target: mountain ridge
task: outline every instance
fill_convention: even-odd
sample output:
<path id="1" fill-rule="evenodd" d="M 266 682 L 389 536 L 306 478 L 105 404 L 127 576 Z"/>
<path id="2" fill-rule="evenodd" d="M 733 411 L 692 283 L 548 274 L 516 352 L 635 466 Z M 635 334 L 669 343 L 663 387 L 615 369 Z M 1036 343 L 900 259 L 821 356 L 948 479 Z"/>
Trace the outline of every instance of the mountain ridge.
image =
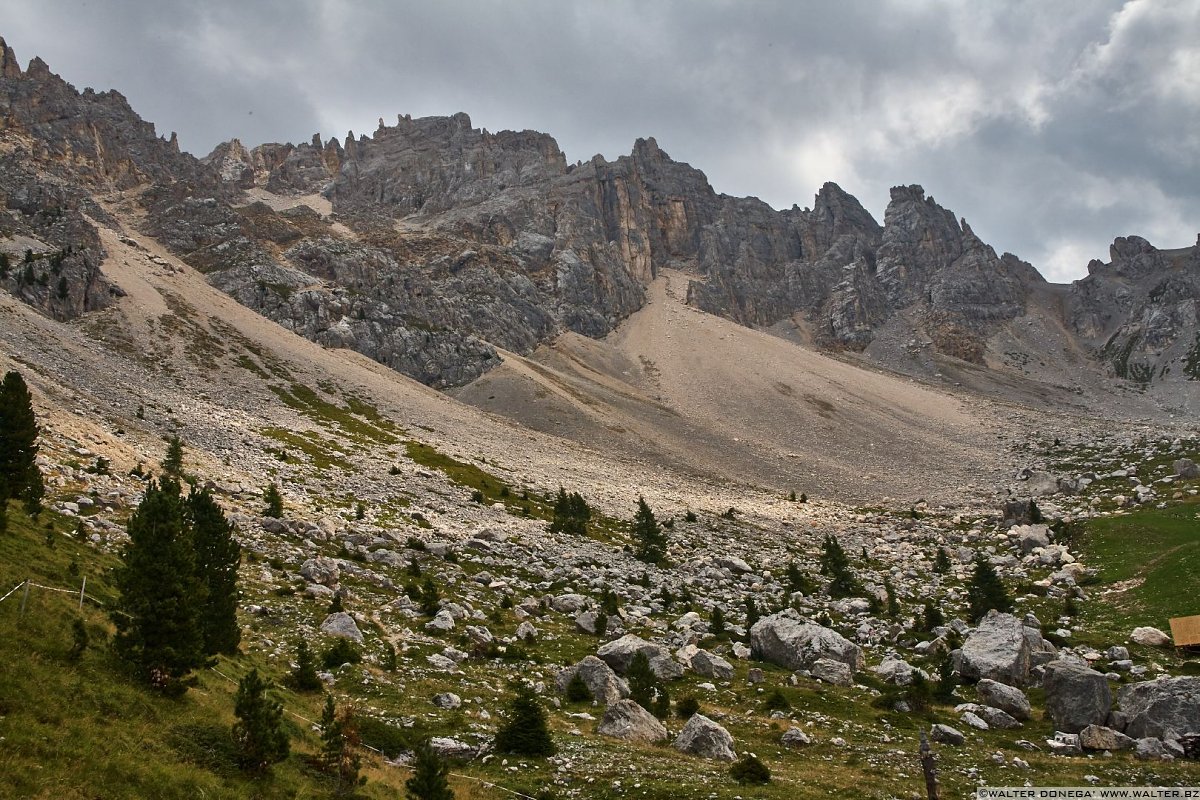
<path id="1" fill-rule="evenodd" d="M 489 131 L 472 127 L 468 114 L 382 121 L 372 135 L 247 148 L 234 138 L 200 159 L 179 151 L 176 137 L 158 137 L 118 92 L 77 92 L 36 57 L 23 72 L 8 44 L 2 44 L 0 123 L 13 175 L 2 189 L 11 209 L 14 197 L 44 193 L 45 176 L 22 175 L 19 167 L 35 164 L 86 208 L 91 189 L 129 192 L 142 228 L 240 302 L 322 345 L 353 349 L 436 388 L 465 385 L 501 363 L 496 348 L 526 354 L 565 331 L 601 338 L 645 303 L 647 286 L 668 267 L 690 274 L 686 303 L 745 325 L 784 331 L 813 347 L 855 354 L 867 362 L 936 380 L 943 364 L 972 365 L 1037 381 L 1066 370 L 1079 372 L 1081 386 L 1159 388 L 1160 403 L 1194 404 L 1200 371 L 1198 247 L 1164 254 L 1136 236 L 1116 239 L 1108 267 L 1093 261 L 1089 276 L 1066 287 L 1062 300 L 1038 309 L 1049 285 L 1033 266 L 1008 253 L 1000 255 L 917 184 L 893 188 L 882 225 L 853 197 L 832 182 L 821 186 L 811 207 L 776 211 L 760 200 L 717 194 L 699 169 L 671 159 L 652 138 L 637 139 L 629 155 L 569 164 L 552 136 L 534 131 Z M 1053 352 L 1013 330 L 1043 317 L 1070 340 Z M 906 338 L 908 351 L 929 347 L 934 357 L 882 359 L 884 336 Z M 51 299 L 20 293 L 52 313 L 75 315 L 102 303 L 102 288 L 95 299 L 56 310 Z M 36 210 L 62 209 L 62 202 L 42 197 Z M 1085 357 L 1062 360 L 1067 350 Z"/>

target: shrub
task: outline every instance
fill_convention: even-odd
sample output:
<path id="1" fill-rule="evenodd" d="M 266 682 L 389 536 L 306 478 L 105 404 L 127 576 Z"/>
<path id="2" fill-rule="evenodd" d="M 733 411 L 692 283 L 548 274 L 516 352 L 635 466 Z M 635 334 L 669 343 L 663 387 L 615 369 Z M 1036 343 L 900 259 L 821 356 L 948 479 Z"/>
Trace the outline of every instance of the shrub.
<path id="1" fill-rule="evenodd" d="M 322 664 L 328 671 L 347 663 L 357 664 L 362 662 L 362 655 L 358 648 L 347 639 L 339 638 L 322 654 Z"/>
<path id="2" fill-rule="evenodd" d="M 686 719 L 700 712 L 700 704 L 694 695 L 685 695 L 676 702 L 675 709 L 677 715 L 682 718 Z"/>
<path id="3" fill-rule="evenodd" d="M 763 785 L 769 783 L 771 779 L 770 769 L 753 754 L 747 753 L 730 767 L 730 776 L 740 784 Z"/>
<path id="4" fill-rule="evenodd" d="M 566 686 L 565 695 L 566 700 L 571 703 L 584 702 L 590 702 L 595 698 L 580 674 L 576 672 Z"/>
<path id="5" fill-rule="evenodd" d="M 764 708 L 769 712 L 776 711 L 786 711 L 791 709 L 791 705 L 787 698 L 779 688 L 775 688 L 764 698 L 763 703 Z"/>

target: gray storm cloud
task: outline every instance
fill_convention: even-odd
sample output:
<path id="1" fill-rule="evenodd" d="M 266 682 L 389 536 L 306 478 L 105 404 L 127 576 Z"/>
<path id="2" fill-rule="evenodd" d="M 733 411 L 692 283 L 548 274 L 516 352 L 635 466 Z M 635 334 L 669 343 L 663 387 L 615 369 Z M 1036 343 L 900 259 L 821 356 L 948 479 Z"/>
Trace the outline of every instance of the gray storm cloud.
<path id="1" fill-rule="evenodd" d="M 664 1 L 590 3 L 555 0 L 404 2 L 309 0 L 230 2 L 3 0 L 0 31 L 23 59 L 38 55 L 77 87 L 118 88 L 160 132 L 178 131 L 183 148 L 202 156 L 219 142 L 236 136 L 249 144 L 374 131 L 378 119 L 468 111 L 477 127 L 543 130 L 554 135 L 571 160 L 627 153 L 636 137 L 653 135 L 668 153 L 705 171 L 718 192 L 759 197 L 777 207 L 808 204 L 822 181 L 836 180 L 881 219 L 890 185 L 919 182 L 942 204 L 967 217 L 980 237 L 1033 263 L 1052 280 L 1072 280 L 1119 235 L 1142 234 L 1163 248 L 1192 244 L 1200 222 L 1200 0 L 1132 0 L 1128 2 L 845 2 L 832 4 Z"/>

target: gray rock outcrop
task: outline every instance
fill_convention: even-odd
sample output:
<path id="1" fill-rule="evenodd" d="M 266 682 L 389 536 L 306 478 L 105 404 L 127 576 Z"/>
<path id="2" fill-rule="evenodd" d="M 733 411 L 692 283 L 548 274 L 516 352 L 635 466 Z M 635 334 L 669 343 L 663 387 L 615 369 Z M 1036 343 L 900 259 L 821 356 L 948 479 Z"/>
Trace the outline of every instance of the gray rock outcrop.
<path id="1" fill-rule="evenodd" d="M 618 676 L 607 663 L 595 656 L 589 655 L 576 664 L 560 671 L 556 677 L 556 685 L 560 694 L 565 692 L 572 678 L 578 673 L 596 701 L 607 706 L 629 696 L 629 688 L 625 681 Z"/>
<path id="2" fill-rule="evenodd" d="M 816 661 L 821 658 L 842 662 L 853 671 L 863 668 L 863 650 L 836 632 L 806 619 L 793 609 L 789 609 L 761 619 L 752 626 L 750 633 L 752 654 L 757 658 L 793 670 L 811 669 Z"/>
<path id="3" fill-rule="evenodd" d="M 651 714 L 634 701 L 624 698 L 608 705 L 601 721 L 596 730 L 598 734 L 627 741 L 654 743 L 664 741 L 669 737 L 666 728 Z"/>
<path id="4" fill-rule="evenodd" d="M 702 714 L 693 714 L 674 741 L 672 746 L 679 751 L 710 759 L 724 761 L 736 761 L 733 738 L 725 728 Z"/>
<path id="5" fill-rule="evenodd" d="M 683 667 L 673 658 L 669 649 L 664 646 L 647 641 L 633 634 L 627 634 L 620 638 L 602 645 L 597 652 L 597 656 L 620 674 L 624 674 L 628 669 L 635 655 L 640 653 L 646 656 L 652 670 L 660 679 L 673 680 L 683 676 Z"/>
<path id="6" fill-rule="evenodd" d="M 348 612 L 336 612 L 327 616 L 320 626 L 322 632 L 335 637 L 349 639 L 361 644 L 363 640 L 363 636 L 354 619 Z"/>
<path id="7" fill-rule="evenodd" d="M 963 644 L 960 673 L 965 680 L 976 680 L 986 678 L 1013 686 L 1022 686 L 1028 684 L 1031 661 L 1031 646 L 1023 623 L 1011 614 L 1001 614 L 993 610 L 986 615 L 975 629 L 971 630 Z"/>
<path id="8" fill-rule="evenodd" d="M 1168 739 L 1177 739 L 1182 735 L 1190 733 L 1200 733 L 1200 677 L 1170 677 L 1132 684 L 1123 688 L 1118 693 L 1118 704 L 1127 721 L 1125 732 L 1133 738 L 1154 737 Z"/>
<path id="9" fill-rule="evenodd" d="M 1057 729 L 1070 733 L 1078 733 L 1088 725 L 1105 725 L 1112 705 L 1112 696 L 1108 681 L 1104 674 L 1070 661 L 1055 661 L 1046 666 L 1043 678 L 1043 685 L 1047 712 L 1054 721 Z"/>

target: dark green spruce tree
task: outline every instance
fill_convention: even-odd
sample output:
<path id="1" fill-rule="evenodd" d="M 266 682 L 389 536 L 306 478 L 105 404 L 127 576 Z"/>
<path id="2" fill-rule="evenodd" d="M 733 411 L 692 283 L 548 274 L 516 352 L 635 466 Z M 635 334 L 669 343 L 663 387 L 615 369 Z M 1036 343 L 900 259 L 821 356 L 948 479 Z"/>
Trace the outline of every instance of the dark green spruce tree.
<path id="1" fill-rule="evenodd" d="M 203 635 L 206 655 L 235 654 L 238 650 L 241 634 L 236 615 L 239 597 L 237 581 L 242 549 L 233 536 L 234 529 L 208 490 L 193 490 L 187 498 L 187 510 L 191 526 L 198 578 L 205 584 L 207 600 L 198 613 Z"/>
<path id="2" fill-rule="evenodd" d="M 162 463 L 162 467 L 165 475 L 175 478 L 179 478 L 182 474 L 183 468 L 183 447 L 179 435 L 174 435 L 169 439 L 167 452 Z"/>
<path id="3" fill-rule="evenodd" d="M 170 694 L 181 694 L 186 691 L 188 673 L 205 662 L 203 631 L 198 614 L 206 601 L 205 585 L 197 578 L 195 550 L 185 517 L 179 484 L 165 477 L 161 483 L 151 482 L 127 526 L 130 540 L 124 549 L 113 579 L 119 595 L 110 616 L 117 630 L 114 644 L 116 652 L 142 680 Z"/>
<path id="4" fill-rule="evenodd" d="M 6 504 L 9 499 L 21 500 L 27 513 L 34 516 L 41 511 L 44 494 L 44 482 L 36 464 L 38 428 L 31 395 L 20 372 L 8 371 L 0 385 L 0 503 Z"/>
<path id="5" fill-rule="evenodd" d="M 990 561 L 983 554 L 976 556 L 974 572 L 967 588 L 969 615 L 972 620 L 978 620 L 993 609 L 1003 613 L 1011 612 L 1013 605 L 1008 593 Z"/>
<path id="6" fill-rule="evenodd" d="M 494 745 L 496 752 L 533 757 L 546 757 L 556 753 L 556 747 L 550 734 L 547 713 L 532 688 L 527 684 L 521 683 L 516 688 L 516 694 L 505 713 L 503 722 L 495 737 Z"/>
<path id="7" fill-rule="evenodd" d="M 643 497 L 639 497 L 637 510 L 634 517 L 633 534 L 635 542 L 635 555 L 638 559 L 648 563 L 659 564 L 665 562 L 667 542 L 665 534 L 650 508 Z"/>
<path id="8" fill-rule="evenodd" d="M 412 764 L 413 775 L 405 782 L 407 800 L 454 800 L 455 795 L 447 780 L 448 766 L 431 747 L 429 740 L 424 740 L 414 748 L 415 759 Z"/>
<path id="9" fill-rule="evenodd" d="M 265 488 L 263 499 L 266 505 L 262 515 L 273 518 L 282 518 L 284 512 L 283 501 L 281 494 L 276 484 L 272 483 Z"/>
<path id="10" fill-rule="evenodd" d="M 246 771 L 261 773 L 273 764 L 286 758 L 290 748 L 287 734 L 283 727 L 283 708 L 281 702 L 268 692 L 270 684 L 262 679 L 256 669 L 252 669 L 239 683 L 235 701 L 235 715 L 238 721 L 233 724 L 232 735 L 238 754 L 239 763 Z"/>
<path id="11" fill-rule="evenodd" d="M 823 545 L 823 550 L 820 562 L 820 571 L 830 578 L 829 594 L 833 598 L 839 598 L 855 596 L 862 593 L 862 587 L 850 569 L 848 557 L 838 541 L 833 535 L 826 535 Z"/>

